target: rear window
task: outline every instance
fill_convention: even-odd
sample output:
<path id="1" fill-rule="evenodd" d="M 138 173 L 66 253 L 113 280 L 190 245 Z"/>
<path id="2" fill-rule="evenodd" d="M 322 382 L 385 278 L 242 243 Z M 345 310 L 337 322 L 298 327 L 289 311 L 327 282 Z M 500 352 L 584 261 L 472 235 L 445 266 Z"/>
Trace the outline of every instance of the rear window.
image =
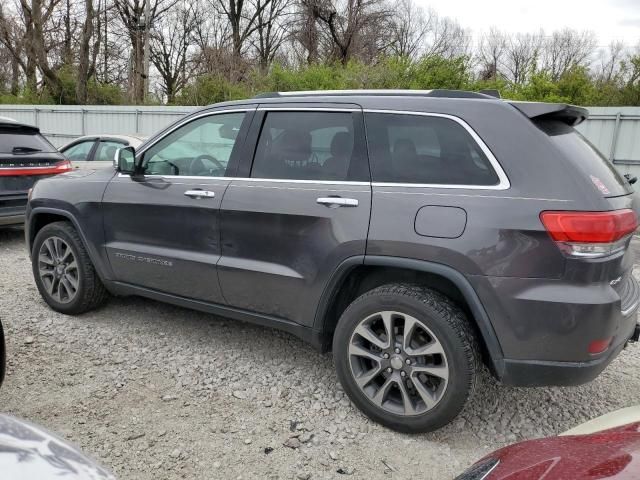
<path id="1" fill-rule="evenodd" d="M 499 179 L 484 152 L 464 127 L 453 120 L 444 117 L 382 113 L 366 113 L 367 136 L 374 182 L 468 186 L 492 186 L 499 184 Z"/>
<path id="2" fill-rule="evenodd" d="M 560 121 L 554 120 L 538 120 L 534 122 L 541 130 L 547 134 L 553 143 L 574 166 L 587 174 L 596 188 L 606 197 L 614 197 L 628 194 L 633 192 L 633 188 L 607 159 L 584 137 L 572 127 Z"/>
<path id="3" fill-rule="evenodd" d="M 0 154 L 26 154 L 38 152 L 56 152 L 57 150 L 41 135 L 27 130 L 23 130 L 0 128 Z"/>

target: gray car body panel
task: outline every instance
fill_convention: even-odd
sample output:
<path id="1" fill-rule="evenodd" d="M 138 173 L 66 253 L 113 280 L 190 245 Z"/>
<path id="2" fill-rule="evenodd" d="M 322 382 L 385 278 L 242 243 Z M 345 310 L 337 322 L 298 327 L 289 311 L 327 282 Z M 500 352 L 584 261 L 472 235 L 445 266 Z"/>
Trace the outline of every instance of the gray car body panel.
<path id="1" fill-rule="evenodd" d="M 584 344 L 591 338 L 614 337 L 610 353 L 624 346 L 635 323 L 635 309 L 622 316 L 620 292 L 610 283 L 620 278 L 629 281 L 633 259 L 630 251 L 603 261 L 567 260 L 539 221 L 539 213 L 546 210 L 603 211 L 636 207 L 631 195 L 605 199 L 590 180 L 588 173 L 572 166 L 524 113 L 502 100 L 388 96 L 337 96 L 278 98 L 219 104 L 193 113 L 148 140 L 138 155 L 175 128 L 203 115 L 232 109 L 263 110 L 271 109 L 308 110 L 347 109 L 366 113 L 383 111 L 440 114 L 462 119 L 481 139 L 500 164 L 508 179 L 508 188 L 458 188 L 361 182 L 310 182 L 248 179 L 259 128 L 252 125 L 243 134 L 229 178 L 155 179 L 99 171 L 84 177 L 62 176 L 37 183 L 28 210 L 27 240 L 31 241 L 39 212 L 64 211 L 77 227 L 106 286 L 115 293 L 139 295 L 285 329 L 323 349 L 327 348 L 327 312 L 348 273 L 363 265 L 400 268 L 432 273 L 448 279 L 460 290 L 478 327 L 494 374 L 512 384 L 541 384 L 534 372 L 541 372 L 542 384 L 574 383 L 573 378 L 587 380 L 598 374 L 615 355 L 592 358 Z M 180 192 L 197 184 L 217 193 L 213 202 L 196 206 Z M 358 208 L 328 209 L 314 201 L 329 194 L 358 199 Z M 443 219 L 441 211 L 456 211 L 450 226 L 435 229 L 421 211 Z M 571 372 L 582 366 L 584 375 L 548 375 L 548 370 L 561 372 L 564 365 Z"/>

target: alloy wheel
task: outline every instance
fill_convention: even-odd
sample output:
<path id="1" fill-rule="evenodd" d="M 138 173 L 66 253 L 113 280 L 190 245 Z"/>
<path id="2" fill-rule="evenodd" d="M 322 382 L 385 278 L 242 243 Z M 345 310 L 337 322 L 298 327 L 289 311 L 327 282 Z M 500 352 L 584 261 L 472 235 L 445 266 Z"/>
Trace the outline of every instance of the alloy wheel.
<path id="1" fill-rule="evenodd" d="M 434 408 L 441 400 L 446 390 L 449 377 L 449 369 L 444 348 L 432 331 L 421 321 L 409 315 L 393 311 L 382 311 L 369 316 L 359 323 L 351 336 L 348 353 L 351 372 L 357 385 L 370 401 L 387 412 L 402 416 L 420 415 Z"/>
<path id="2" fill-rule="evenodd" d="M 68 243 L 60 237 L 54 236 L 45 239 L 40 248 L 38 255 L 38 269 L 40 278 L 45 289 L 52 299 L 60 303 L 69 303 L 76 297 L 79 285 L 79 276 L 78 265 L 74 254 Z"/>

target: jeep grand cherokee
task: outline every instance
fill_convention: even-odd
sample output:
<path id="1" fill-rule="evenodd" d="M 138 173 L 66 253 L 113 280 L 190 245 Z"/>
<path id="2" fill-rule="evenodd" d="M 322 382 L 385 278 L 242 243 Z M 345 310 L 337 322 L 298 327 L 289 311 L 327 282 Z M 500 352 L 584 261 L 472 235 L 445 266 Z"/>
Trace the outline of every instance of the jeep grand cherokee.
<path id="1" fill-rule="evenodd" d="M 332 350 L 338 377 L 353 402 L 371 418 L 391 428 L 406 432 L 431 431 L 453 420 L 471 395 L 483 361 L 498 380 L 511 385 L 575 385 L 594 379 L 638 332 L 636 317 L 640 291 L 631 273 L 633 261 L 628 245 L 637 226 L 636 207 L 629 183 L 573 128 L 588 116 L 585 109 L 562 104 L 510 102 L 474 92 L 414 91 L 297 92 L 213 105 L 183 118 L 148 141 L 137 153 L 131 146 L 117 151 L 117 171 L 78 172 L 37 182 L 28 206 L 26 236 L 38 290 L 52 309 L 68 314 L 79 314 L 95 308 L 111 295 L 136 295 L 282 329 L 299 336 L 321 351 Z"/>

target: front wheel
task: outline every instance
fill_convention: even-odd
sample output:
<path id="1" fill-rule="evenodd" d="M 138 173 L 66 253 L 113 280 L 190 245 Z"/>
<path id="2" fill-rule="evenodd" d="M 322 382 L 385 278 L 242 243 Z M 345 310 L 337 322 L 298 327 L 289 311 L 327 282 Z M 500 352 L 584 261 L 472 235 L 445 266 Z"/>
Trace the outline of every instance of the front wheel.
<path id="1" fill-rule="evenodd" d="M 108 295 L 95 270 L 80 238 L 74 227 L 69 222 L 56 222 L 47 225 L 38 232 L 34 240 L 32 251 L 32 267 L 36 285 L 42 297 L 51 308 L 59 312 L 67 314 L 80 314 L 95 308 L 102 304 L 107 299 Z"/>
<path id="2" fill-rule="evenodd" d="M 416 285 L 392 284 L 375 288 L 356 299 L 343 313 L 336 328 L 333 341 L 334 360 L 339 380 L 351 400 L 370 418 L 394 430 L 411 433 L 433 431 L 452 421 L 460 412 L 473 391 L 480 366 L 480 352 L 474 332 L 463 311 L 448 298 L 433 290 Z"/>

